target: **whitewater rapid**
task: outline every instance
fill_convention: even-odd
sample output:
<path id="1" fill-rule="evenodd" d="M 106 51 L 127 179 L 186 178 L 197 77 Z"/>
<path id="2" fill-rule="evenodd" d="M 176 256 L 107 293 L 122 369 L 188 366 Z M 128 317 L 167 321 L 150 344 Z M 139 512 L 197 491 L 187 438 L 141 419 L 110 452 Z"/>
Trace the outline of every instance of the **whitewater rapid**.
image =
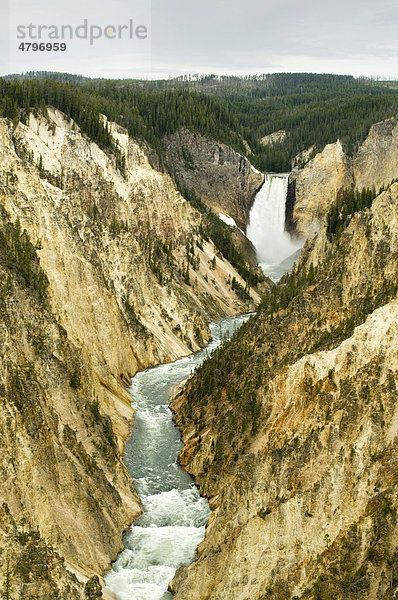
<path id="1" fill-rule="evenodd" d="M 286 201 L 289 174 L 270 175 L 265 173 L 265 182 L 257 194 L 250 212 L 246 235 L 255 248 L 259 264 L 265 274 L 276 282 L 291 267 L 303 242 L 292 237 L 285 229 Z"/>
<path id="2" fill-rule="evenodd" d="M 173 597 L 167 590 L 177 568 L 194 560 L 198 544 L 202 541 L 210 511 L 207 501 L 201 497 L 191 477 L 177 465 L 177 457 L 182 445 L 178 428 L 174 425 L 168 404 L 171 388 L 186 379 L 223 340 L 229 338 L 250 316 L 245 315 L 221 320 L 210 324 L 213 339 L 206 349 L 170 364 L 164 364 L 137 374 L 133 379 L 129 390 L 134 400 L 135 418 L 131 436 L 126 443 L 124 460 L 143 503 L 144 513 L 133 525 L 124 537 L 125 548 L 105 577 L 107 588 L 114 592 L 120 600 L 165 600 Z"/>

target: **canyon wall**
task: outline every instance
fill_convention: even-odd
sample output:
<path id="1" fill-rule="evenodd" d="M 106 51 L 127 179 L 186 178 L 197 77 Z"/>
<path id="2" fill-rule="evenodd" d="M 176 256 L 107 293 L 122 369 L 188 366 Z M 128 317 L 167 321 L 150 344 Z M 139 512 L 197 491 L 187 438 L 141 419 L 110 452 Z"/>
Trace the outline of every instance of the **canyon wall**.
<path id="1" fill-rule="evenodd" d="M 124 169 L 117 168 L 115 159 L 82 135 L 77 126 L 58 111 L 50 108 L 47 115 L 31 114 L 26 124 L 0 120 L 0 194 L 2 214 L 2 282 L 1 347 L 4 358 L 1 374 L 2 403 L 0 416 L 2 448 L 1 535 L 8 539 L 13 530 L 0 571 L 0 585 L 6 585 L 8 571 L 12 585 L 9 597 L 15 599 L 22 589 L 25 598 L 33 598 L 40 578 L 32 564 L 32 552 L 25 554 L 36 539 L 46 561 L 53 561 L 55 571 L 68 567 L 76 575 L 65 574 L 61 597 L 83 594 L 75 575 L 84 579 L 104 572 L 121 548 L 121 532 L 141 513 L 140 503 L 122 460 L 124 442 L 129 433 L 133 412 L 125 386 L 137 370 L 187 354 L 204 346 L 209 339 L 208 320 L 252 309 L 260 298 L 255 291 L 239 297 L 232 287 L 233 278 L 244 290 L 245 282 L 200 232 L 202 217 L 177 191 L 170 177 L 151 168 L 145 150 L 115 123 L 107 124 L 127 164 Z M 54 587 L 60 576 L 42 584 Z"/>
<path id="2" fill-rule="evenodd" d="M 182 129 L 164 140 L 164 147 L 169 168 L 187 188 L 194 190 L 197 194 L 216 214 L 223 213 L 232 217 L 241 229 L 245 230 L 248 214 L 253 202 L 255 195 L 264 181 L 264 175 L 255 170 L 247 159 L 225 144 L 219 143 L 186 129 Z"/>
<path id="3" fill-rule="evenodd" d="M 398 386 L 398 184 L 394 184 L 374 200 L 372 208 L 355 214 L 337 243 L 328 237 L 324 227 L 315 239 L 307 242 L 297 268 L 271 293 L 258 312 L 240 330 L 234 340 L 217 352 L 173 399 L 172 406 L 183 432 L 184 448 L 180 456 L 181 464 L 195 476 L 202 493 L 209 498 L 213 511 L 194 564 L 179 569 L 171 585 L 177 600 L 247 600 L 348 599 L 391 600 L 397 597 L 398 585 L 397 510 L 398 423 L 396 402 Z"/>
<path id="4" fill-rule="evenodd" d="M 355 187 L 360 190 L 364 188 L 373 188 L 377 190 L 388 185 L 398 177 L 398 116 L 379 123 L 371 127 L 369 134 L 353 157 L 349 157 L 344 150 L 340 141 L 326 146 L 323 151 L 316 155 L 301 171 L 292 173 L 289 179 L 294 195 L 294 206 L 288 224 L 289 229 L 296 232 L 302 237 L 311 237 L 318 231 L 339 191 L 343 188 Z"/>
<path id="5" fill-rule="evenodd" d="M 385 121 L 375 124 L 371 128 L 368 136 L 359 149 L 353 161 L 353 174 L 355 186 L 360 189 L 373 187 L 377 190 L 384 186 L 388 185 L 392 180 L 398 178 L 398 117 L 394 117 Z"/>
<path id="6" fill-rule="evenodd" d="M 335 200 L 337 191 L 344 187 L 352 187 L 352 170 L 346 157 L 340 141 L 327 145 L 322 152 L 318 154 L 300 171 L 289 176 L 289 184 L 295 186 L 295 198 L 292 219 L 292 228 L 301 237 L 312 237 L 319 229 L 320 224 L 327 213 L 331 204 Z"/>
<path id="7" fill-rule="evenodd" d="M 36 593 L 65 593 L 65 597 L 80 597 L 78 581 L 65 568 L 65 558 L 72 569 L 84 570 L 86 577 L 103 571 L 121 544 L 120 533 L 142 510 L 131 479 L 122 462 L 115 431 L 127 433 L 132 414 L 128 395 L 114 383 L 106 393 L 87 359 L 86 352 L 70 339 L 51 308 L 48 282 L 38 263 L 33 246 L 7 218 L 3 212 L 1 232 L 1 323 L 0 344 L 3 358 L 0 373 L 1 401 L 0 412 L 0 431 L 2 486 L 1 490 L 0 533 L 2 552 L 0 574 L 5 590 L 5 579 L 9 570 L 8 598 L 34 598 Z M 11 250 L 6 255 L 4 241 Z"/>

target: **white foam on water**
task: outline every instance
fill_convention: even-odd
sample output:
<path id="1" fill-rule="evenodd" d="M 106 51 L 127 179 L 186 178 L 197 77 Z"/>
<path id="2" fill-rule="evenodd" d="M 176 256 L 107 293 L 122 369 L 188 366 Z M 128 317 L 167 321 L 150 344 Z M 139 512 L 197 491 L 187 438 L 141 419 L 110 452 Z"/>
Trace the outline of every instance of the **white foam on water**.
<path id="1" fill-rule="evenodd" d="M 135 485 L 143 502 L 144 512 L 124 536 L 125 548 L 105 577 L 106 585 L 121 600 L 165 600 L 171 598 L 167 587 L 179 566 L 188 564 L 194 560 L 197 546 L 203 540 L 205 528 L 210 512 L 207 501 L 201 497 L 190 476 L 179 467 L 176 461 L 182 445 L 179 432 L 172 420 L 172 414 L 168 406 L 168 399 L 172 386 L 186 379 L 221 342 L 226 337 L 230 337 L 251 315 L 244 315 L 216 321 L 210 325 L 213 340 L 204 351 L 183 358 L 172 364 L 162 365 L 135 375 L 129 392 L 133 395 L 136 412 L 132 435 L 125 445 L 125 462 L 135 481 Z"/>
<path id="2" fill-rule="evenodd" d="M 140 519 L 140 525 L 152 524 L 158 527 L 172 526 L 176 524 L 188 527 L 200 527 L 206 524 L 208 516 L 208 504 L 206 500 L 200 496 L 196 487 L 179 491 L 175 489 L 158 494 L 147 496 L 142 498 L 145 509 L 144 515 Z"/>

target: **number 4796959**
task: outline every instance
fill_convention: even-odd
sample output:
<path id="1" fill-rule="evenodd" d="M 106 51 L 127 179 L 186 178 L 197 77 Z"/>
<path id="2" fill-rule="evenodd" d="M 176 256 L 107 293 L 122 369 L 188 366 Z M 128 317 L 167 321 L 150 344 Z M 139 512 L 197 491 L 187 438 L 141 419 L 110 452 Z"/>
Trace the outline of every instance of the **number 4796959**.
<path id="1" fill-rule="evenodd" d="M 66 51 L 66 43 L 57 43 L 59 42 L 51 43 L 50 42 L 44 43 L 21 42 L 18 49 L 22 51 L 35 51 L 33 52 L 40 51 L 40 52 L 47 51 Z"/>

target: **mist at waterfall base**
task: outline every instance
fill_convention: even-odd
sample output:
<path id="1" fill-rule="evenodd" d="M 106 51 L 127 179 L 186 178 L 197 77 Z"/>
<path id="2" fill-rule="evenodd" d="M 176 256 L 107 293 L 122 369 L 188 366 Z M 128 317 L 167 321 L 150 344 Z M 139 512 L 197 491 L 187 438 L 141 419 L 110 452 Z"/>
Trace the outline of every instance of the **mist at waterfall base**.
<path id="1" fill-rule="evenodd" d="M 191 477 L 181 469 L 177 462 L 177 457 L 182 445 L 178 428 L 174 425 L 168 404 L 172 387 L 186 379 L 224 339 L 229 339 L 236 330 L 248 319 L 249 315 L 227 318 L 210 324 L 212 341 L 203 351 L 180 359 L 174 363 L 161 365 L 137 374 L 133 379 L 129 390 L 134 400 L 135 416 L 132 434 L 125 446 L 125 463 L 135 481 L 135 485 L 143 504 L 144 512 L 124 536 L 125 548 L 105 577 L 107 588 L 114 592 L 120 600 L 165 600 L 173 597 L 168 591 L 168 585 L 179 566 L 188 564 L 194 560 L 197 546 L 202 541 L 210 512 L 207 500 L 201 497 Z"/>
<path id="2" fill-rule="evenodd" d="M 256 250 L 258 262 L 265 275 L 274 281 L 278 281 L 287 270 L 292 266 L 296 259 L 303 242 L 294 238 L 285 230 L 286 200 L 288 181 L 288 174 L 280 174 L 278 175 L 265 175 L 265 182 L 257 194 L 249 216 L 249 223 L 246 234 Z"/>

